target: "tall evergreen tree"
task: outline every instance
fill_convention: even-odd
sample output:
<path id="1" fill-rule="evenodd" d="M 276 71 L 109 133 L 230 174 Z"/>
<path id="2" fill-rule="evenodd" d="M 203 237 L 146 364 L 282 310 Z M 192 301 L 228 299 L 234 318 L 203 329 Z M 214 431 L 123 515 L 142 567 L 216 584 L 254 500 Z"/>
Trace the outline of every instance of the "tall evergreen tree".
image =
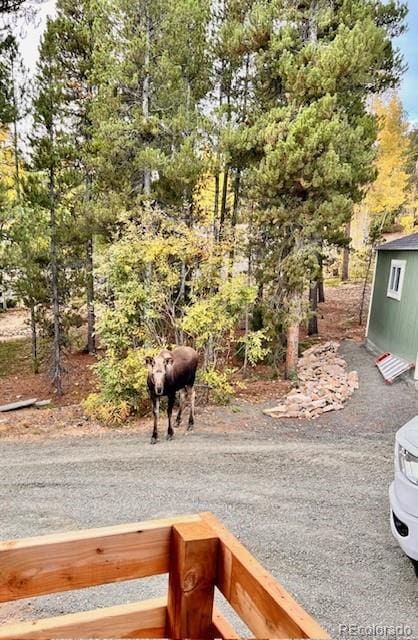
<path id="1" fill-rule="evenodd" d="M 85 248 L 85 282 L 87 313 L 87 352 L 94 353 L 96 348 L 95 331 L 94 287 L 93 251 L 94 247 L 94 232 L 97 227 L 93 198 L 94 193 L 94 174 L 91 157 L 92 151 L 92 106 L 95 89 L 93 82 L 93 61 L 95 30 L 94 25 L 96 14 L 100 7 L 96 0 L 58 0 L 56 8 L 57 12 L 53 22 L 56 37 L 60 39 L 61 45 L 56 51 L 56 64 L 60 67 L 63 96 L 62 113 L 70 130 L 76 141 L 73 151 L 73 157 L 66 160 L 73 166 L 74 172 L 79 174 L 76 213 L 80 226 L 80 231 Z"/>
<path id="2" fill-rule="evenodd" d="M 196 205 L 195 191 L 205 166 L 202 137 L 205 119 L 202 110 L 202 101 L 208 91 L 210 79 L 210 59 L 207 49 L 207 30 L 210 16 L 208 4 L 202 0 L 185 0 L 171 4 L 155 0 L 119 1 L 101 19 L 101 31 L 107 31 L 107 36 L 99 41 L 95 53 L 95 71 L 99 92 L 94 105 L 94 142 L 97 160 L 96 168 L 100 191 L 106 191 L 106 198 L 117 211 L 115 228 L 120 238 L 126 224 L 135 223 L 140 233 L 156 232 L 172 219 L 192 230 L 200 215 Z M 180 313 L 188 297 L 188 281 L 193 265 L 182 262 L 172 268 L 181 270 L 180 289 L 176 295 L 176 312 Z M 146 277 L 151 283 L 151 273 Z"/>
<path id="3" fill-rule="evenodd" d="M 302 293 L 317 276 L 319 249 L 322 242 L 341 242 L 341 228 L 351 219 L 353 204 L 361 199 L 361 188 L 373 179 L 373 146 L 376 136 L 376 123 L 365 107 L 367 96 L 394 84 L 401 70 L 401 62 L 391 43 L 391 37 L 401 30 L 406 7 L 395 2 L 387 3 L 364 0 L 333 2 L 326 0 L 278 1 L 268 4 L 260 2 L 255 13 L 255 35 L 263 33 L 263 40 L 254 39 L 255 63 L 258 72 L 256 87 L 259 109 L 253 116 L 255 121 L 250 145 L 257 162 L 253 171 L 253 193 L 258 203 L 258 223 L 263 229 L 264 255 L 262 265 L 269 307 L 280 314 L 287 329 L 287 375 L 294 375 L 297 363 L 299 326 L 306 314 Z"/>
<path id="4" fill-rule="evenodd" d="M 49 243 L 51 304 L 53 320 L 53 334 L 51 378 L 57 393 L 61 395 L 63 391 L 61 353 L 62 341 L 61 318 L 60 263 L 59 230 L 59 209 L 62 192 L 61 178 L 62 156 L 66 138 L 62 116 L 63 92 L 60 66 L 57 62 L 57 50 L 60 45 L 57 36 L 53 21 L 49 20 L 40 47 L 40 55 L 36 79 L 37 93 L 34 103 L 34 136 L 32 142 L 34 168 L 45 176 L 42 204 L 49 214 Z"/>
<path id="5" fill-rule="evenodd" d="M 216 233 L 219 240 L 226 237 L 228 229 L 233 244 L 241 192 L 243 164 L 233 145 L 229 144 L 230 133 L 245 122 L 251 99 L 251 54 L 246 26 L 255 0 L 238 1 L 234 0 L 222 0 L 212 4 L 212 39 L 211 47 L 213 51 L 213 89 L 211 100 L 213 107 L 212 123 L 214 152 L 216 159 L 214 177 L 215 185 L 214 200 Z M 233 246 L 231 250 L 231 260 L 233 260 Z"/>
<path id="6" fill-rule="evenodd" d="M 206 48 L 206 32 L 209 16 L 207 4 L 201 0 L 184 0 L 171 5 L 160 0 L 137 0 L 133 2 L 118 0 L 102 18 L 100 29 L 107 32 L 98 44 L 95 59 L 99 95 L 95 105 L 95 140 L 99 157 L 98 170 L 109 188 L 123 196 L 125 206 L 134 206 L 156 198 L 160 201 L 179 204 L 186 196 L 187 184 L 192 179 L 189 175 L 198 159 L 195 152 L 197 127 L 199 123 L 198 103 L 207 93 L 209 72 Z M 176 171 L 172 169 L 171 159 L 175 159 Z M 184 156 L 193 153 L 188 164 Z"/>
<path id="7" fill-rule="evenodd" d="M 24 4 L 25 0 L 1 0 L 0 3 L 0 13 L 4 14 L 11 13 L 18 11 L 21 7 Z"/>

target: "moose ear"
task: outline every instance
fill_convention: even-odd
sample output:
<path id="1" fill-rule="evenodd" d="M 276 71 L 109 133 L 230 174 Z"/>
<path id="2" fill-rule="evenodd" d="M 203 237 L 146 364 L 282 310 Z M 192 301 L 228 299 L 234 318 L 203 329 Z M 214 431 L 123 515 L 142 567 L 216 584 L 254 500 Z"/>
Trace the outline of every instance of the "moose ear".
<path id="1" fill-rule="evenodd" d="M 173 363 L 173 358 L 170 356 L 165 358 L 165 362 L 166 366 L 168 365 L 172 365 Z"/>
<path id="2" fill-rule="evenodd" d="M 151 365 L 153 364 L 153 360 L 154 360 L 151 356 L 147 356 L 145 359 L 145 361 L 147 365 Z"/>

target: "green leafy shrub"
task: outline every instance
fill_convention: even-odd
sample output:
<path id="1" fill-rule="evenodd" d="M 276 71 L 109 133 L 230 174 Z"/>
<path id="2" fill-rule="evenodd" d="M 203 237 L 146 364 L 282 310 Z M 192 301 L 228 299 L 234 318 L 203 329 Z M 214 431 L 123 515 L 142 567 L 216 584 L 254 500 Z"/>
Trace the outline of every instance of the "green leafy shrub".
<path id="1" fill-rule="evenodd" d="M 148 395 L 146 382 L 147 376 L 147 368 L 145 362 L 146 355 L 151 355 L 154 351 L 141 348 L 127 350 L 123 358 L 110 348 L 105 357 L 100 360 L 94 367 L 99 380 L 100 392 L 91 394 L 84 403 L 84 409 L 89 417 L 93 417 L 107 424 L 121 424 L 131 413 L 145 414 L 149 408 L 147 401 Z"/>
<path id="2" fill-rule="evenodd" d="M 218 352 L 235 343 L 234 330 L 240 320 L 246 307 L 254 302 L 256 297 L 256 288 L 248 284 L 244 276 L 235 276 L 228 280 L 220 281 L 216 291 L 201 298 L 196 297 L 186 309 L 181 324 L 182 329 L 192 338 L 198 348 L 203 348 L 205 368 L 210 369 L 216 366 Z"/>
<path id="3" fill-rule="evenodd" d="M 269 340 L 265 330 L 260 330 L 256 331 L 251 331 L 245 336 L 238 339 L 238 344 L 242 345 L 243 349 L 246 353 L 249 364 L 253 366 L 264 359 L 269 354 L 270 350 L 266 345 Z"/>
<path id="4" fill-rule="evenodd" d="M 88 396 L 83 402 L 82 405 L 85 412 L 88 417 L 95 419 L 106 425 L 113 426 L 119 426 L 125 422 L 131 413 L 131 407 L 127 401 L 115 402 L 105 401 L 101 394 L 93 393 Z"/>
<path id="5" fill-rule="evenodd" d="M 206 384 L 209 388 L 212 399 L 218 404 L 222 404 L 223 405 L 228 404 L 233 396 L 233 388 L 230 382 L 231 375 L 235 371 L 232 369 L 227 369 L 220 371 L 212 367 L 200 372 L 198 378 L 199 382 Z"/>
<path id="6" fill-rule="evenodd" d="M 233 394 L 229 379 L 230 371 L 219 372 L 216 368 L 219 354 L 229 353 L 236 340 L 236 330 L 246 308 L 256 300 L 256 287 L 248 285 L 247 278 L 241 275 L 225 278 L 216 260 L 205 249 L 203 240 L 178 224 L 175 229 L 162 227 L 158 234 L 138 236 L 136 228 L 128 229 L 123 238 L 110 246 L 99 270 L 111 293 L 111 300 L 104 300 L 105 305 L 98 324 L 98 332 L 106 354 L 97 364 L 95 369 L 99 382 L 99 396 L 90 400 L 89 411 L 105 422 L 118 421 L 126 406 L 133 413 L 143 413 L 149 409 L 146 381 L 147 373 L 145 355 L 155 355 L 165 345 L 186 341 L 204 353 L 204 370 L 200 379 L 207 384 L 214 402 L 227 403 Z M 263 333 L 248 338 L 251 363 L 263 355 Z M 115 406 L 115 419 L 111 410 Z"/>

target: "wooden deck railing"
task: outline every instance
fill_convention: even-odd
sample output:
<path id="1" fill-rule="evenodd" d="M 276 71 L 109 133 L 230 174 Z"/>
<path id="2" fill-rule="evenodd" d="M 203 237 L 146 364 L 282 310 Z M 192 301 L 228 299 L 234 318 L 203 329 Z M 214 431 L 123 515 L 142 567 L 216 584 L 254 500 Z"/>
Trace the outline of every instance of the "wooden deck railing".
<path id="1" fill-rule="evenodd" d="M 216 586 L 257 638 L 328 638 L 326 632 L 295 601 L 211 513 L 197 515 L 11 541 L 0 543 L 0 602 L 4 602 L 109 583 L 169 573 L 168 597 L 51 618 L 0 626 L 0 639 L 39 640 L 57 638 L 240 638 L 230 624 L 214 605 L 214 591 Z"/>

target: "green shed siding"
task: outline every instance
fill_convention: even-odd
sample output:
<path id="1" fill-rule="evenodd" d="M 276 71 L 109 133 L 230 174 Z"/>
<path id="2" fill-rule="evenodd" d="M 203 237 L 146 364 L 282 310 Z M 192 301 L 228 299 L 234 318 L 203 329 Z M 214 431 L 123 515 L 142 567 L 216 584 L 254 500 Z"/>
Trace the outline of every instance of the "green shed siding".
<path id="1" fill-rule="evenodd" d="M 418 350 L 418 251 L 392 251 L 379 251 L 378 255 L 368 333 L 367 338 L 380 352 L 388 351 L 415 363 Z M 402 291 L 401 300 L 394 299 L 387 296 L 388 285 L 392 260 L 402 260 L 406 261 L 405 273 Z"/>

